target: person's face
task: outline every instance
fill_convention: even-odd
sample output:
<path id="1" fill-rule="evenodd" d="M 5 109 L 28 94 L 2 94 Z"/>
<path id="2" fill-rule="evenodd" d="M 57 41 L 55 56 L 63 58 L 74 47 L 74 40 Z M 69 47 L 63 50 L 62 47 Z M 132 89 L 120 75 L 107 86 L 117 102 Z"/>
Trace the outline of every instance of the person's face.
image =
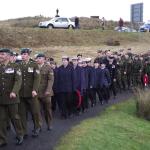
<path id="1" fill-rule="evenodd" d="M 127 55 L 125 55 L 125 58 L 128 59 L 130 57 Z"/>
<path id="2" fill-rule="evenodd" d="M 88 66 L 92 66 L 92 62 L 88 62 L 87 64 Z"/>
<path id="3" fill-rule="evenodd" d="M 113 55 L 116 60 L 118 57 L 116 54 L 114 55 Z"/>
<path id="4" fill-rule="evenodd" d="M 143 61 L 143 57 L 139 57 L 141 58 L 139 59 Z"/>
<path id="5" fill-rule="evenodd" d="M 51 64 L 52 69 L 55 69 L 56 67 L 56 65 L 55 64 Z"/>
<path id="6" fill-rule="evenodd" d="M 36 60 L 37 64 L 40 65 L 44 64 L 45 62 L 45 58 L 43 57 L 38 57 Z"/>
<path id="7" fill-rule="evenodd" d="M 111 52 L 109 50 L 106 54 L 106 56 L 109 56 L 107 57 L 111 56 Z"/>
<path id="8" fill-rule="evenodd" d="M 0 63 L 4 63 L 6 61 L 10 59 L 10 55 L 8 53 L 2 52 L 0 54 Z"/>
<path id="9" fill-rule="evenodd" d="M 21 53 L 22 60 L 25 61 L 29 60 L 30 57 L 28 53 L 23 53 L 22 55 Z"/>
<path id="10" fill-rule="evenodd" d="M 113 59 L 110 59 L 109 62 L 111 65 L 113 63 Z"/>
<path id="11" fill-rule="evenodd" d="M 78 65 L 78 61 L 76 60 L 72 60 L 73 65 L 76 66 Z"/>
<path id="12" fill-rule="evenodd" d="M 79 61 L 82 57 L 83 56 L 78 56 Z"/>
<path id="13" fill-rule="evenodd" d="M 83 67 L 86 67 L 87 65 L 86 61 L 85 63 L 84 61 L 82 64 Z"/>
<path id="14" fill-rule="evenodd" d="M 67 59 L 62 59 L 62 64 L 65 66 L 67 66 L 69 63 Z"/>
<path id="15" fill-rule="evenodd" d="M 100 53 L 97 53 L 98 57 L 102 57 L 102 53 L 98 52 Z"/>
<path id="16" fill-rule="evenodd" d="M 10 62 L 15 62 L 16 60 L 16 56 L 10 56 Z"/>
<path id="17" fill-rule="evenodd" d="M 80 61 L 78 64 L 79 67 L 83 67 L 83 65 Z"/>
<path id="18" fill-rule="evenodd" d="M 101 64 L 101 68 L 105 68 L 105 64 Z"/>
<path id="19" fill-rule="evenodd" d="M 97 68 L 99 67 L 99 63 L 94 63 L 94 67 Z"/>

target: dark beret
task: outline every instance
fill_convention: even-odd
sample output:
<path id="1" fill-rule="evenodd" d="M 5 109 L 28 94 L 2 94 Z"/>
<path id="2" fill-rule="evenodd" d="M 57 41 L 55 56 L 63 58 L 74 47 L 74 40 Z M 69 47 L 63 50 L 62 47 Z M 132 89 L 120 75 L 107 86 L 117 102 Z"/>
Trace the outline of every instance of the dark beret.
<path id="1" fill-rule="evenodd" d="M 7 48 L 1 48 L 0 50 L 0 54 L 2 52 L 9 53 L 10 55 L 11 51 L 11 50 Z"/>
<path id="2" fill-rule="evenodd" d="M 30 48 L 21 48 L 20 52 L 21 50 L 21 54 L 26 53 L 30 54 L 32 51 Z"/>

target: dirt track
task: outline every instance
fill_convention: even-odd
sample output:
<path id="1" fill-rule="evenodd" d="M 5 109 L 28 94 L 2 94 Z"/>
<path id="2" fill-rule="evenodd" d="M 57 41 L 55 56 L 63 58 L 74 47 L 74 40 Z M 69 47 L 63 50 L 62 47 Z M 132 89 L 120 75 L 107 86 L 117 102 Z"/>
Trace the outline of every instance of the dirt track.
<path id="1" fill-rule="evenodd" d="M 60 121 L 59 116 L 57 111 L 55 115 L 54 113 L 53 128 L 53 130 L 49 132 L 49 131 L 46 130 L 46 125 L 43 126 L 42 131 L 39 137 L 37 138 L 32 138 L 31 134 L 32 126 L 32 121 L 29 121 L 29 137 L 25 140 L 24 141 L 23 145 L 19 146 L 17 146 L 13 143 L 15 143 L 15 136 L 13 131 L 11 131 L 8 135 L 8 145 L 5 147 L 0 149 L 7 150 L 35 150 L 33 149 L 40 150 L 53 150 L 53 149 L 58 143 L 61 137 L 67 133 L 71 128 L 72 127 L 78 124 L 82 121 L 86 119 L 91 118 L 96 116 L 106 108 L 111 105 L 114 104 L 121 102 L 126 100 L 133 95 L 130 91 L 119 94 L 115 100 L 111 99 L 107 105 L 106 104 L 102 106 L 98 103 L 97 104 L 95 107 L 89 109 L 87 113 L 85 113 L 80 116 L 76 116 L 70 119 L 65 120 L 61 120 Z"/>

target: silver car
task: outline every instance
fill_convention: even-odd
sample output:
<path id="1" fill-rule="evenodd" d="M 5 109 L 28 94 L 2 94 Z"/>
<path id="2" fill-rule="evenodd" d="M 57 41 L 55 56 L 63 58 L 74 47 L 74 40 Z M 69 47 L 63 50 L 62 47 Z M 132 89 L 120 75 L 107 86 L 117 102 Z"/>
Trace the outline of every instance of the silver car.
<path id="1" fill-rule="evenodd" d="M 51 29 L 56 28 L 62 28 L 66 29 L 69 28 L 67 29 L 71 28 L 71 29 L 75 28 L 75 23 L 70 20 L 69 18 L 65 17 L 56 17 L 48 21 L 40 22 L 39 25 L 40 28 L 47 28 Z"/>

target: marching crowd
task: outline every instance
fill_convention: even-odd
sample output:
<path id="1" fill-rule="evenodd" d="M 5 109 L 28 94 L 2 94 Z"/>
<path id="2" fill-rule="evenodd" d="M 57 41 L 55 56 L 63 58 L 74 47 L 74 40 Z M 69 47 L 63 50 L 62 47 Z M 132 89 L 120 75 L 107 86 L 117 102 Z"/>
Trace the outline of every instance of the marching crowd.
<path id="1" fill-rule="evenodd" d="M 75 57 L 70 58 L 67 56 L 62 56 L 62 64 L 58 66 L 53 58 L 49 58 L 42 53 L 37 54 L 34 58 L 31 58 L 31 49 L 27 48 L 22 48 L 20 51 L 20 55 L 18 55 L 7 48 L 1 48 L 0 51 L 0 146 L 7 146 L 7 138 L 6 134 L 10 127 L 11 123 L 16 131 L 16 144 L 21 145 L 28 136 L 28 129 L 27 124 L 29 111 L 31 114 L 34 128 L 32 134 L 33 137 L 38 137 L 42 128 L 43 116 L 44 116 L 47 126 L 48 131 L 52 131 L 52 115 L 53 111 L 59 110 L 61 119 L 66 119 L 75 115 L 79 115 L 86 112 L 89 107 L 94 107 L 98 102 L 102 105 L 109 102 L 110 97 L 116 98 L 118 92 L 123 92 L 126 90 L 134 90 L 137 88 L 143 88 L 149 86 L 150 68 L 149 54 L 141 55 L 134 54 L 130 48 L 126 50 L 122 49 L 116 52 L 108 50 L 98 50 L 96 59 L 86 58 L 80 54 Z M 42 115 L 41 110 L 42 110 L 44 115 Z"/>

